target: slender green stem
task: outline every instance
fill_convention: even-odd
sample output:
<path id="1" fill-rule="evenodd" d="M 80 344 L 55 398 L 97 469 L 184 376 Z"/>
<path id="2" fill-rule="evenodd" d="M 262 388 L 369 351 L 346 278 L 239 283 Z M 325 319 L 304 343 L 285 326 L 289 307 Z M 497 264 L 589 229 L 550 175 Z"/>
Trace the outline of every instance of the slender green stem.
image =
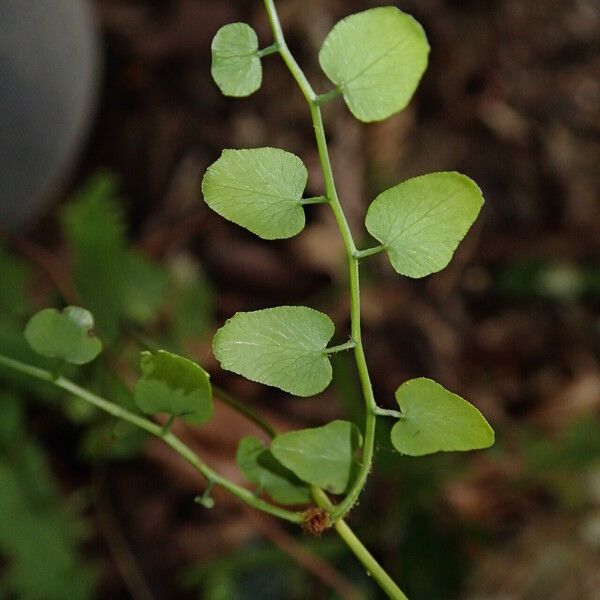
<path id="1" fill-rule="evenodd" d="M 325 349 L 324 353 L 327 354 L 332 354 L 354 348 L 356 344 L 353 340 L 351 340 L 347 342 L 346 343 L 331 347 Z"/>
<path id="2" fill-rule="evenodd" d="M 281 26 L 273 0 L 264 0 L 266 10 L 272 30 L 275 42 L 279 47 L 279 52 L 299 86 L 303 94 L 308 102 L 313 103 L 317 96 L 316 95 L 304 74 L 289 51 Z"/>
<path id="3" fill-rule="evenodd" d="M 357 251 L 350 228 L 340 202 L 335 184 L 327 143 L 321 112 L 320 108 L 313 101 L 309 101 L 309 106 L 315 134 L 319 156 L 323 174 L 326 194 L 329 199 L 329 203 L 341 234 L 346 252 L 350 261 L 353 261 L 353 254 Z"/>
<path id="4" fill-rule="evenodd" d="M 386 249 L 386 245 L 381 245 L 363 250 L 358 250 L 353 254 L 354 258 L 359 260 L 366 257 L 379 253 Z"/>
<path id="5" fill-rule="evenodd" d="M 302 199 L 299 201 L 301 205 L 317 204 L 330 202 L 326 196 L 315 196 L 317 197 L 313 197 Z"/>
<path id="6" fill-rule="evenodd" d="M 212 387 L 214 394 L 224 403 L 243 415 L 266 433 L 270 438 L 274 438 L 277 434 L 276 430 L 260 415 L 255 412 L 233 396 L 223 389 L 213 384 Z"/>
<path id="7" fill-rule="evenodd" d="M 273 54 L 277 53 L 279 50 L 279 44 L 278 46 L 277 42 L 258 51 L 257 54 L 259 58 Z"/>
<path id="8" fill-rule="evenodd" d="M 358 251 L 338 196 L 335 184 L 321 112 L 315 92 L 287 46 L 275 6 L 274 0 L 263 0 L 275 40 L 279 45 L 279 52 L 307 101 L 309 105 L 324 180 L 325 192 L 342 237 L 348 261 L 350 290 L 351 316 L 351 336 L 355 344 L 354 350 L 357 369 L 365 402 L 365 425 L 362 464 L 351 488 L 341 503 L 334 508 L 331 515 L 332 519 L 336 520 L 346 515 L 356 502 L 365 484 L 372 465 L 376 419 L 375 410 L 377 406 L 374 396 L 362 342 L 361 325 L 359 270 L 358 259 L 355 255 Z"/>
<path id="9" fill-rule="evenodd" d="M 187 445 L 171 432 L 163 433 L 163 428 L 159 425 L 124 408 L 90 392 L 82 388 L 70 380 L 62 376 L 55 379 L 50 371 L 38 368 L 4 356 L 0 355 L 0 365 L 49 383 L 70 393 L 117 418 L 121 419 L 161 439 L 174 450 L 193 467 L 203 475 L 207 480 L 226 489 L 235 496 L 254 508 L 291 522 L 300 523 L 304 517 L 304 512 L 291 511 L 275 506 L 257 497 L 250 491 L 238 485 L 221 475 L 203 462 Z"/>
<path id="10" fill-rule="evenodd" d="M 340 518 L 335 521 L 334 527 L 336 531 L 360 561 L 366 569 L 368 574 L 374 579 L 385 593 L 393 600 L 408 600 L 407 597 L 362 543 L 343 519 Z M 316 504 L 322 508 L 328 510 L 332 510 L 332 504 L 326 494 L 318 487 L 312 485 L 311 490 L 313 498 Z"/>

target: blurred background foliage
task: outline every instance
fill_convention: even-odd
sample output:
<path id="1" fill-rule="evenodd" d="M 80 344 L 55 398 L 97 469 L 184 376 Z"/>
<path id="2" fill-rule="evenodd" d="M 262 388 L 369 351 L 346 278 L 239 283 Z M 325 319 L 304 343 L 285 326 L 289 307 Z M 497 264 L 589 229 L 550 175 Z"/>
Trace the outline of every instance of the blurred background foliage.
<path id="1" fill-rule="evenodd" d="M 600 580 L 600 9 L 594 0 L 494 1 L 408 0 L 394 3 L 423 22 L 433 49 L 430 67 L 411 107 L 388 121 L 367 126 L 356 123 L 338 101 L 324 107 L 340 195 L 357 234 L 367 205 L 378 192 L 403 179 L 433 170 L 458 169 L 477 179 L 487 199 L 480 221 L 446 271 L 419 282 L 398 278 L 380 256 L 364 263 L 363 311 L 366 349 L 380 405 L 393 407 L 393 389 L 410 377 L 431 376 L 476 404 L 496 427 L 497 443 L 489 452 L 405 459 L 392 451 L 385 423 L 380 427 L 375 469 L 350 523 L 414 600 L 597 599 Z M 93 312 L 107 350 L 96 363 L 67 372 L 81 384 L 130 408 L 140 349 L 155 345 L 187 355 L 208 369 L 216 382 L 268 416 L 281 429 L 302 428 L 343 416 L 361 424 L 361 399 L 351 356 L 336 355 L 334 386 L 316 398 L 296 399 L 219 371 L 210 349 L 211 334 L 233 312 L 283 304 L 308 304 L 331 315 L 339 329 L 349 321 L 341 243 L 326 207 L 312 207 L 306 232 L 286 242 L 267 243 L 211 213 L 200 200 L 199 184 L 203 171 L 225 147 L 276 145 L 301 155 L 309 169 L 308 196 L 321 193 L 318 161 L 304 102 L 277 58 L 266 58 L 263 88 L 247 100 L 224 99 L 210 80 L 210 40 L 221 24 L 242 19 L 254 25 L 264 46 L 271 42 L 261 2 L 188 0 L 97 0 L 95 6 L 103 38 L 104 75 L 93 130 L 67 184 L 56 190 L 48 210 L 27 229 L 4 234 L 0 242 L 0 352 L 32 363 L 51 366 L 28 349 L 21 332 L 28 317 L 40 307 L 80 304 Z M 192 502 L 204 484 L 162 444 L 56 390 L 0 370 L 0 597 L 37 599 L 132 598 L 282 599 L 377 598 L 381 595 L 334 534 L 315 539 L 249 511 L 217 490 L 215 509 L 206 510 Z M 377 4 L 369 0 L 279 1 L 291 47 L 320 92 L 328 89 L 316 61 L 319 44 L 336 19 Z M 178 423 L 177 430 L 214 467 L 241 482 L 234 460 L 237 439 L 257 431 L 229 408 L 218 403 L 215 420 L 199 428 Z"/>

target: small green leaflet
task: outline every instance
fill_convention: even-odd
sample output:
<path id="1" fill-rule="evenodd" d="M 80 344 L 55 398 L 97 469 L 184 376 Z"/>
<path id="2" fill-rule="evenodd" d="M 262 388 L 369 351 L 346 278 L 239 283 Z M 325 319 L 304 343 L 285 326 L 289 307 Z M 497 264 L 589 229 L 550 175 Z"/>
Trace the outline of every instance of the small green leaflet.
<path id="1" fill-rule="evenodd" d="M 473 180 L 457 172 L 440 172 L 413 178 L 385 191 L 375 198 L 368 210 L 365 223 L 368 232 L 385 245 L 392 265 L 399 274 L 414 278 L 420 278 L 441 270 L 449 263 L 455 250 L 477 217 L 483 203 L 482 192 Z"/>
<path id="2" fill-rule="evenodd" d="M 391 433 L 391 442 L 395 449 L 404 454 L 412 456 L 420 456 L 443 451 L 463 451 L 486 448 L 494 444 L 494 432 L 477 408 L 471 404 L 434 381 L 426 378 L 417 378 L 406 382 L 397 389 L 395 396 L 404 416 L 393 427 Z"/>
<path id="3" fill-rule="evenodd" d="M 261 61 L 258 55 L 258 42 L 256 34 L 252 28 L 245 23 L 231 23 L 220 28 L 213 39 L 211 47 L 212 53 L 211 75 L 223 94 L 227 96 L 242 97 L 250 95 L 260 87 L 262 79 L 262 68 Z"/>
<path id="4" fill-rule="evenodd" d="M 102 351 L 102 345 L 94 330 L 94 319 L 90 312 L 80 307 L 68 306 L 61 313 L 52 308 L 44 309 L 32 317 L 27 324 L 24 333 L 25 337 L 31 348 L 41 355 L 52 358 L 57 358 L 73 364 L 81 365 L 91 361 Z"/>
<path id="5" fill-rule="evenodd" d="M 141 352 L 141 363 L 142 375 L 134 388 L 134 399 L 138 408 L 146 414 L 165 413 L 183 418 L 193 424 L 203 423 L 211 418 L 213 414 L 212 392 L 209 380 L 209 375 L 197 364 L 185 358 L 163 350 L 152 353 L 148 352 Z"/>
<path id="6" fill-rule="evenodd" d="M 346 421 L 336 420 L 324 426 L 285 433 L 277 436 L 271 444 L 271 451 L 276 459 L 298 476 L 301 480 L 335 494 L 342 494 L 349 486 L 353 478 L 357 464 L 357 452 L 362 444 L 360 432 L 354 424 Z"/>
<path id="7" fill-rule="evenodd" d="M 276 460 L 269 449 L 256 437 L 249 436 L 241 439 L 239 443 L 236 455 L 236 461 L 240 470 L 248 480 L 258 486 L 259 490 L 267 493 L 276 502 L 283 504 L 301 504 L 310 502 L 310 495 L 308 487 L 293 474 Z"/>
<path id="8" fill-rule="evenodd" d="M 334 334 L 334 326 L 329 317 L 315 310 L 305 307 L 284 306 L 249 312 L 237 312 L 216 334 L 213 341 L 213 351 L 222 368 L 232 371 L 254 381 L 279 388 L 297 396 L 312 396 L 324 390 L 330 383 L 332 376 L 332 367 L 325 351 L 328 342 Z"/>
<path id="9" fill-rule="evenodd" d="M 355 117 L 364 122 L 382 120 L 405 108 L 414 93 L 427 66 L 429 47 L 425 34 L 420 24 L 411 16 L 392 6 L 386 6 L 367 10 L 347 17 L 337 23 L 325 39 L 319 55 L 321 68 L 342 93 L 348 107 Z"/>
<path id="10" fill-rule="evenodd" d="M 299 233 L 305 227 L 305 217 L 304 210 L 300 202 L 307 182 L 307 171 L 300 158 L 289 152 L 274 148 L 256 148 L 258 149 L 224 150 L 220 158 L 209 167 L 202 180 L 202 190 L 205 200 L 209 207 L 223 217 L 249 230 L 265 240 L 289 238 Z"/>

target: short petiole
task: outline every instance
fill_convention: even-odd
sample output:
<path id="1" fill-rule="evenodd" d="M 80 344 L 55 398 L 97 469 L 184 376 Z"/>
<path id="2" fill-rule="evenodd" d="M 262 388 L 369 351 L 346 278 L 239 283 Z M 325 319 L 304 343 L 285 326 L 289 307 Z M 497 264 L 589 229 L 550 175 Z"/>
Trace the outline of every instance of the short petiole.
<path id="1" fill-rule="evenodd" d="M 260 58 L 279 52 L 280 48 L 280 47 L 279 43 L 275 43 L 273 44 L 268 46 L 262 49 L 257 51 L 257 56 Z"/>
<path id="2" fill-rule="evenodd" d="M 214 508 L 215 503 L 214 499 L 210 496 L 215 483 L 213 479 L 207 479 L 207 486 L 203 494 L 194 498 L 194 502 L 208 509 Z"/>
<path id="3" fill-rule="evenodd" d="M 383 251 L 386 249 L 386 245 L 381 245 L 363 250 L 356 250 L 352 255 L 355 259 L 359 260 L 365 258 Z"/>
<path id="4" fill-rule="evenodd" d="M 336 87 L 328 92 L 316 96 L 313 102 L 315 105 L 320 106 L 326 103 L 335 98 L 341 94 L 341 90 Z"/>
<path id="5" fill-rule="evenodd" d="M 385 409 L 380 407 L 376 407 L 373 411 L 373 414 L 378 415 L 376 416 L 391 417 L 397 419 L 403 419 L 404 417 L 402 412 L 391 409 Z"/>
<path id="6" fill-rule="evenodd" d="M 166 436 L 170 431 L 176 417 L 174 414 L 170 415 L 167 421 L 162 428 L 161 433 L 162 437 Z"/>
<path id="7" fill-rule="evenodd" d="M 328 203 L 329 199 L 325 196 L 318 196 L 314 197 L 306 198 L 300 200 L 300 204 L 302 205 L 319 204 L 324 203 Z"/>
<path id="8" fill-rule="evenodd" d="M 329 355 L 354 348 L 357 344 L 352 340 L 351 340 L 343 344 L 325 349 L 324 353 Z"/>

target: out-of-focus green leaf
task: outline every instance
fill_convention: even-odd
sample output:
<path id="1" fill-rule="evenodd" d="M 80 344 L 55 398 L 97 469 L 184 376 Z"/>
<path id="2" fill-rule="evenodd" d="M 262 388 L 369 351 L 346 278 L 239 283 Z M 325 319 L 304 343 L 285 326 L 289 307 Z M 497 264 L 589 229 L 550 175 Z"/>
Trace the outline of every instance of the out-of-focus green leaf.
<path id="1" fill-rule="evenodd" d="M 98 415 L 98 409 L 89 403 L 76 396 L 72 395 L 70 396 L 66 396 L 63 402 L 64 413 L 66 418 L 73 423 L 80 424 L 89 424 L 94 422 Z"/>
<path id="2" fill-rule="evenodd" d="M 41 355 L 52 358 L 57 358 L 73 364 L 81 365 L 91 361 L 102 351 L 102 345 L 94 330 L 94 319 L 90 312 L 80 307 L 68 306 L 59 313 L 56 309 L 50 308 L 42 310 L 32 317 L 27 324 L 24 334 L 27 341 L 32 348 Z"/>
<path id="3" fill-rule="evenodd" d="M 124 302 L 127 271 L 127 264 L 125 246 L 124 222 L 120 208 L 115 200 L 116 186 L 114 178 L 106 174 L 98 174 L 80 193 L 76 201 L 65 208 L 63 218 L 64 231 L 72 250 L 74 262 L 74 279 L 83 303 L 95 316 L 99 335 L 108 344 L 113 343 L 117 336 L 120 320 L 125 310 Z"/>
<path id="4" fill-rule="evenodd" d="M 78 547 L 81 540 L 82 523 L 64 510 L 64 502 L 56 493 L 39 448 L 21 438 L 20 443 L 12 444 L 9 452 L 0 454 L 0 554 L 9 560 L 0 574 L 0 588 L 4 593 L 3 597 L 36 600 L 87 600 L 93 597 L 95 575 L 92 567 L 81 559 Z"/>
<path id="5" fill-rule="evenodd" d="M 155 318 L 164 300 L 168 287 L 168 274 L 165 269 L 149 260 L 141 253 L 130 251 L 125 254 L 125 281 L 123 293 L 123 303 L 125 316 L 132 321 L 140 325 L 145 325 Z"/>
<path id="6" fill-rule="evenodd" d="M 214 320 L 213 292 L 211 286 L 196 263 L 186 255 L 179 255 L 170 265 L 170 278 L 168 299 L 166 303 L 165 310 L 169 320 L 169 330 L 167 343 L 178 349 L 188 340 L 201 337 L 208 331 Z"/>

